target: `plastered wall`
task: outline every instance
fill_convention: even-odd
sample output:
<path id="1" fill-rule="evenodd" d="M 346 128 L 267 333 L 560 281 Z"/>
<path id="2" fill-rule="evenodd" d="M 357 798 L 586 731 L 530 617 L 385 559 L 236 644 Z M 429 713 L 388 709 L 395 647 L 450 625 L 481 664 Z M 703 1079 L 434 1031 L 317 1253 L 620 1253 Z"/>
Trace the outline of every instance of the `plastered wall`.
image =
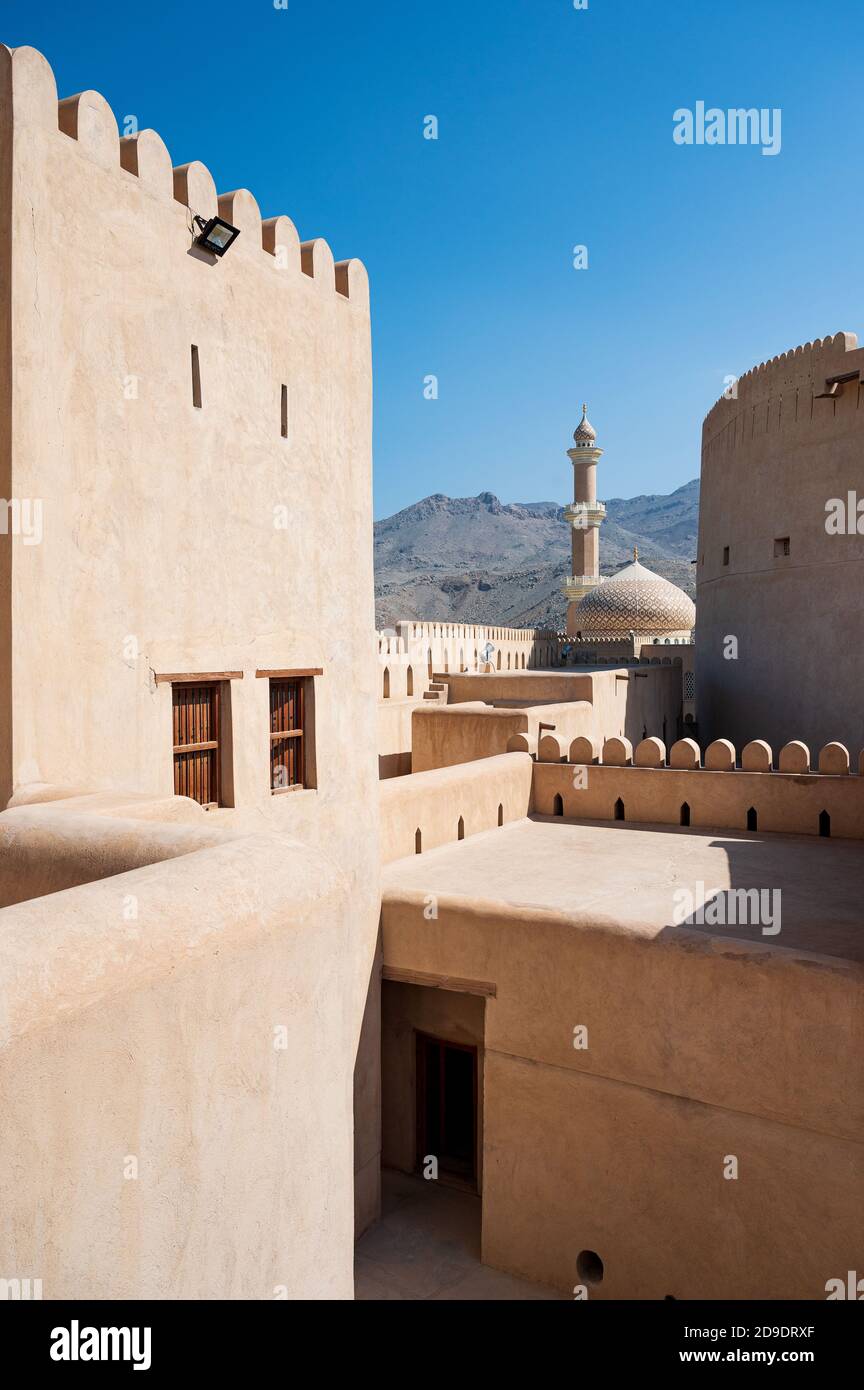
<path id="1" fill-rule="evenodd" d="M 602 917 L 602 905 L 571 915 L 451 896 L 437 898 L 437 919 L 425 919 L 423 894 L 395 887 L 384 893 L 383 930 L 385 969 L 458 976 L 464 989 L 496 990 L 485 1004 L 483 1259 L 489 1264 L 569 1292 L 582 1283 L 577 1256 L 591 1250 L 605 1263 L 603 1282 L 588 1289 L 589 1298 L 823 1298 L 826 1277 L 854 1266 L 862 1235 L 860 1204 L 862 1121 L 860 1059 L 860 967 L 803 953 L 711 939 L 678 930 L 662 939 L 641 939 Z M 723 1161 L 736 1154 L 746 1181 L 724 1181 Z M 838 1047 L 814 1046 L 827 1018 Z M 589 1047 L 578 1051 L 573 1045 L 575 1025 L 587 1026 Z M 847 1061 L 838 1071 L 837 1050 Z"/>
<path id="2" fill-rule="evenodd" d="M 817 747 L 834 738 L 859 749 L 864 743 L 860 654 L 864 646 L 864 527 L 859 531 L 860 463 L 864 417 L 860 372 L 864 357 L 853 334 L 841 333 L 797 348 L 751 370 L 737 381 L 733 398 L 719 400 L 705 419 L 703 430 L 697 582 L 698 623 L 696 641 L 700 736 L 709 741 L 724 736 L 739 745 L 758 737 L 778 745 L 797 738 Z M 847 502 L 853 492 L 852 534 L 828 534 L 826 504 L 832 498 Z M 789 555 L 775 554 L 776 542 L 789 539 Z"/>

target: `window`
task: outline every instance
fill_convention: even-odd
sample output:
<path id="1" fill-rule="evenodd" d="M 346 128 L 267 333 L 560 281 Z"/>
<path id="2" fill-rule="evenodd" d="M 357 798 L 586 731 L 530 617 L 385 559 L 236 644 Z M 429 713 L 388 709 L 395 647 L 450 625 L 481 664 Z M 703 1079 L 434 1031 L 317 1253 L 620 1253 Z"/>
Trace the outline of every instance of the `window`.
<path id="1" fill-rule="evenodd" d="M 284 440 L 288 438 L 288 388 L 286 384 L 281 384 L 281 436 Z"/>
<path id="2" fill-rule="evenodd" d="M 790 555 L 790 537 L 783 537 L 781 538 L 776 538 L 774 542 L 774 558 Z"/>
<path id="3" fill-rule="evenodd" d="M 200 409 L 202 405 L 201 378 L 200 371 L 199 350 L 196 345 L 191 345 L 191 352 L 192 387 L 193 401 L 194 407 Z"/>
<path id="4" fill-rule="evenodd" d="M 178 684 L 172 686 L 174 786 L 174 795 L 190 797 L 208 808 L 221 805 L 220 729 L 222 682 L 202 684 Z"/>
<path id="5" fill-rule="evenodd" d="M 730 556 L 730 547 L 726 545 L 723 549 L 723 565 L 728 567 Z"/>
<path id="6" fill-rule="evenodd" d="M 307 784 L 306 768 L 307 756 L 306 741 L 307 679 L 271 678 L 269 690 L 270 702 L 270 784 L 272 793 L 302 788 Z"/>

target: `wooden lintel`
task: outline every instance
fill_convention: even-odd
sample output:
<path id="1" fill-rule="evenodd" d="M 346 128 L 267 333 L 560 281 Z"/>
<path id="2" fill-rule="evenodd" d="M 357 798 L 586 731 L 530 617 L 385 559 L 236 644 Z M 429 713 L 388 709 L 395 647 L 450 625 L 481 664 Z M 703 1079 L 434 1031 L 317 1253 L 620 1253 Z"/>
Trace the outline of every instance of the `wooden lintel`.
<path id="1" fill-rule="evenodd" d="M 243 671 L 224 671 L 220 672 L 184 673 L 173 673 L 155 674 L 155 684 L 164 684 L 168 683 L 175 684 L 185 683 L 200 684 L 231 680 L 238 680 L 243 679 Z"/>
<path id="2" fill-rule="evenodd" d="M 383 978 L 392 982 L 417 985 L 433 988 L 488 997 L 497 997 L 497 986 L 493 983 L 392 967 L 385 964 L 382 972 Z"/>
<path id="3" fill-rule="evenodd" d="M 323 668 L 303 668 L 289 669 L 257 669 L 255 674 L 257 678 L 291 679 L 295 678 L 319 676 L 323 674 Z"/>

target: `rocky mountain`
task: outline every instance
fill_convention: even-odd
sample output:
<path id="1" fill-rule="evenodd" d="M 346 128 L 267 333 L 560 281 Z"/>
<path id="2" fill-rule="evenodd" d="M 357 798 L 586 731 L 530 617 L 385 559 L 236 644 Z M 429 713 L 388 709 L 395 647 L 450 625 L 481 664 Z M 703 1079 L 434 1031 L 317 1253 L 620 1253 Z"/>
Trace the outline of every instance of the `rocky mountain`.
<path id="1" fill-rule="evenodd" d="M 376 621 L 379 627 L 391 626 L 399 619 L 419 619 L 562 628 L 567 608 L 559 584 L 570 571 L 569 533 L 560 504 L 549 502 L 503 504 L 493 493 L 485 492 L 476 497 L 455 499 L 436 493 L 375 524 Z M 608 576 L 632 558 L 633 547 L 638 545 L 640 561 L 693 595 L 698 519 L 699 483 L 697 478 L 670 494 L 606 500 L 607 518 L 601 529 L 601 573 Z"/>

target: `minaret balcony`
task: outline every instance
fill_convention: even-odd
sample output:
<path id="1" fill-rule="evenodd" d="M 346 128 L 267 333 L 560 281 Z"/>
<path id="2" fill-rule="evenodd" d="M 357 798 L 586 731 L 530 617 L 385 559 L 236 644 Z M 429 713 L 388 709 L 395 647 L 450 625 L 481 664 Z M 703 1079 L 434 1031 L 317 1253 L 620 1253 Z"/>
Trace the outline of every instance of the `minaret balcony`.
<path id="1" fill-rule="evenodd" d="M 573 529 L 585 530 L 591 528 L 598 528 L 606 518 L 606 508 L 604 503 L 595 501 L 594 503 L 583 503 L 575 502 L 567 506 L 564 510 L 564 516 Z"/>
<path id="2" fill-rule="evenodd" d="M 564 579 L 561 586 L 561 590 L 569 602 L 578 602 L 592 589 L 602 582 L 602 577 L 591 575 L 582 575 L 580 576 L 570 576 Z"/>

